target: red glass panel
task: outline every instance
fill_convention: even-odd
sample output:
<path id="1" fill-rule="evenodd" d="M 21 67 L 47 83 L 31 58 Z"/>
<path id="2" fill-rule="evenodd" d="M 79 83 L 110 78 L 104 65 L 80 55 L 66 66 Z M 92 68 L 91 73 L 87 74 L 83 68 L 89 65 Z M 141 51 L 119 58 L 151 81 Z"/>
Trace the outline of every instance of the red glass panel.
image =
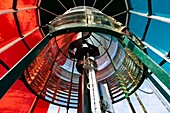
<path id="1" fill-rule="evenodd" d="M 17 8 L 21 8 L 25 7 L 34 6 L 36 5 L 38 0 L 18 0 L 17 3 Z"/>
<path id="2" fill-rule="evenodd" d="M 34 113 L 47 113 L 49 106 L 50 103 L 47 102 L 43 100 L 39 99 L 37 104 L 34 110 Z"/>
<path id="3" fill-rule="evenodd" d="M 12 9 L 13 1 L 14 0 L 1 0 L 0 3 L 0 10 L 7 9 Z"/>
<path id="4" fill-rule="evenodd" d="M 31 110 L 36 98 L 36 96 L 29 91 L 25 86 L 23 82 L 19 80 L 18 79 L 15 83 L 4 96 L 0 101 L 0 112 L 3 113 L 29 113 L 30 111 Z"/>
<path id="5" fill-rule="evenodd" d="M 7 71 L 0 63 L 0 79 Z"/>
<path id="6" fill-rule="evenodd" d="M 28 51 L 28 50 L 25 45 L 24 45 L 22 41 L 20 41 L 5 51 L 0 54 L 0 59 L 7 64 L 10 68 L 20 60 Z"/>
<path id="7" fill-rule="evenodd" d="M 0 16 L 0 27 L 1 25 L 0 30 L 0 48 L 1 48 L 12 41 L 19 37 L 18 32 L 14 18 L 12 13 L 7 14 L 1 15 Z"/>
<path id="8" fill-rule="evenodd" d="M 37 30 L 30 35 L 26 37 L 24 38 L 26 39 L 24 39 L 30 48 L 33 48 L 37 43 L 41 41 L 43 37 L 42 36 L 39 30 Z"/>
<path id="9" fill-rule="evenodd" d="M 25 10 L 27 11 L 18 12 L 17 14 L 20 25 L 21 30 L 23 35 L 29 32 L 37 27 L 38 27 L 36 16 L 36 10 Z"/>

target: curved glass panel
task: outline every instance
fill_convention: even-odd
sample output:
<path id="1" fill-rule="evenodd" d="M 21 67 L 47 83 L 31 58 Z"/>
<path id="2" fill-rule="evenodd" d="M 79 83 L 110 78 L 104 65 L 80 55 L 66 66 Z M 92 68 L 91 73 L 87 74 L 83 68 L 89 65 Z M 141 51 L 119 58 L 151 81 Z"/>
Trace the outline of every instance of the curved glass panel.
<path id="1" fill-rule="evenodd" d="M 130 14 L 130 18 L 129 22 L 130 20 L 129 25 L 130 30 L 132 33 L 136 33 L 134 34 L 141 39 L 142 39 L 144 31 L 145 31 L 145 27 L 147 23 L 147 20 L 149 20 L 145 17 L 140 16 L 135 14 Z"/>
<path id="2" fill-rule="evenodd" d="M 12 13 L 7 14 L 1 15 L 0 16 L 0 25 L 4 27 L 2 27 L 0 27 L 0 48 L 4 47 L 6 45 L 18 38 L 19 38 L 19 36 L 15 20 Z M 4 26 L 9 26 L 7 27 Z M 10 34 L 9 32 L 10 30 Z"/>
<path id="3" fill-rule="evenodd" d="M 155 20 L 153 19 L 150 24 L 150 26 L 148 30 L 148 32 L 146 36 L 146 42 L 147 42 L 154 47 L 161 51 L 163 50 L 164 51 L 168 52 L 170 49 L 170 45 L 169 47 L 170 40 L 167 40 L 169 35 L 169 30 L 168 32 L 170 25 L 170 24 L 165 23 L 158 20 Z M 164 32 L 161 31 L 163 30 Z"/>
<path id="4" fill-rule="evenodd" d="M 170 14 L 169 7 L 170 1 L 168 0 L 164 0 L 164 2 L 163 2 L 160 0 L 151 0 L 152 2 L 152 9 L 153 15 L 158 15 L 158 16 L 170 18 Z"/>
<path id="5" fill-rule="evenodd" d="M 146 0 L 137 0 L 139 1 L 134 0 L 130 0 L 130 4 L 132 9 L 135 11 L 137 11 L 147 13 L 148 11 L 148 1 Z"/>

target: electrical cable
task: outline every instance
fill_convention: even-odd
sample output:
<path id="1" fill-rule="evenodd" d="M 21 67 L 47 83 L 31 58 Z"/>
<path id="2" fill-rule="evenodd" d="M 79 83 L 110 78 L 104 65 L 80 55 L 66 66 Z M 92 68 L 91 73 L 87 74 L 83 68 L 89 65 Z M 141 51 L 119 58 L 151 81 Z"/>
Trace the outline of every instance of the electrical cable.
<path id="1" fill-rule="evenodd" d="M 140 91 L 147 94 L 153 94 L 153 92 L 148 92 L 141 89 L 138 90 Z"/>

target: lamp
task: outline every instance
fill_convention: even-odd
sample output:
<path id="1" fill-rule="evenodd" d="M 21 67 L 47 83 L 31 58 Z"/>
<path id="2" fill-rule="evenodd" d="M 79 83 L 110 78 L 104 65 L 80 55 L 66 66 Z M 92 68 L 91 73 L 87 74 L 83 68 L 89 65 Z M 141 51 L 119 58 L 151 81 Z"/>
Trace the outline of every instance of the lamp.
<path id="1" fill-rule="evenodd" d="M 90 7 L 81 6 L 73 8 L 67 11 L 62 15 L 56 18 L 49 23 L 49 34 L 46 36 L 51 38 L 51 39 L 38 56 L 24 72 L 25 82 L 29 89 L 35 94 L 39 97 L 51 103 L 69 108 L 78 108 L 82 110 L 82 105 L 86 106 L 91 105 L 92 111 L 103 110 L 102 106 L 100 105 L 102 98 L 100 91 L 100 85 L 105 85 L 109 92 L 113 104 L 125 98 L 129 100 L 129 96 L 140 86 L 143 81 L 143 69 L 144 69 L 143 65 L 138 58 L 134 55 L 132 51 L 124 47 L 122 40 L 124 36 L 128 37 L 135 43 L 140 47 L 141 45 L 140 41 L 127 30 L 122 24 L 118 22 L 114 19 L 104 14 L 98 10 Z M 91 100 L 92 101 L 83 102 L 87 100 Z"/>

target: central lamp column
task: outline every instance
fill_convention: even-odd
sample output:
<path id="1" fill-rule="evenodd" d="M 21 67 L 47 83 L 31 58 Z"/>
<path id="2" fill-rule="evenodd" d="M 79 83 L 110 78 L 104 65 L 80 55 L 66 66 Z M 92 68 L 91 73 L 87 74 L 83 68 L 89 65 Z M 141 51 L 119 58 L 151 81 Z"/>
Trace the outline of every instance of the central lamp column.
<path id="1" fill-rule="evenodd" d="M 94 49 L 87 47 L 82 47 L 81 49 L 77 50 L 75 55 L 77 60 L 77 64 L 76 65 L 77 71 L 81 73 L 82 74 L 80 78 L 79 79 L 79 89 L 78 106 L 78 113 L 101 113 L 100 99 L 99 95 L 98 86 L 96 78 L 95 71 L 97 67 L 97 65 L 94 59 L 95 54 L 94 53 Z"/>
<path id="2" fill-rule="evenodd" d="M 90 91 L 91 107 L 92 112 L 95 113 L 101 113 L 101 106 L 99 93 L 97 80 L 96 79 L 95 70 L 97 70 L 96 67 L 97 69 L 97 65 L 95 61 L 94 62 L 94 57 L 88 57 L 86 60 L 84 67 L 85 70 L 87 74 L 88 72 L 89 82 L 89 86 L 91 87 L 87 87 L 91 90 Z"/>

